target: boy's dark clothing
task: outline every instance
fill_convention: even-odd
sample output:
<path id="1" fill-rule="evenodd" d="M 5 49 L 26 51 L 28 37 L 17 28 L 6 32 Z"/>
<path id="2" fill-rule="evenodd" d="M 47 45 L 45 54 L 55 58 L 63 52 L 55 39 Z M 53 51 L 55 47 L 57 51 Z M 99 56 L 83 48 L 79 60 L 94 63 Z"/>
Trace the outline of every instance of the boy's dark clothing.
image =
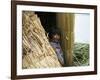
<path id="1" fill-rule="evenodd" d="M 51 41 L 50 43 L 51 45 L 54 49 L 57 55 L 58 59 L 62 65 L 64 65 L 64 61 L 63 54 L 60 44 L 60 42 L 58 41 Z"/>

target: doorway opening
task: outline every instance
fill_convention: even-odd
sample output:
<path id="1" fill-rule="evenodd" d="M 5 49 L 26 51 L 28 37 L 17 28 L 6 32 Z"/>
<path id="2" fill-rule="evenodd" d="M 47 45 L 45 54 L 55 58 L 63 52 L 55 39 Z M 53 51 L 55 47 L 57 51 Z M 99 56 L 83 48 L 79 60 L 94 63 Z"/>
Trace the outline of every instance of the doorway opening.
<path id="1" fill-rule="evenodd" d="M 72 34 L 74 30 L 73 26 L 74 24 L 74 20 L 73 22 L 74 18 L 74 15 L 70 13 L 62 13 L 48 12 L 35 12 L 38 16 L 40 19 L 42 25 L 47 33 L 49 33 L 52 28 L 57 28 L 61 33 L 61 47 L 63 52 L 64 58 L 64 66 L 72 66 L 73 65 L 72 61 L 73 63 L 73 54 L 72 56 L 73 52 L 73 46 L 74 40 L 73 42 L 74 36 L 74 34 Z"/>

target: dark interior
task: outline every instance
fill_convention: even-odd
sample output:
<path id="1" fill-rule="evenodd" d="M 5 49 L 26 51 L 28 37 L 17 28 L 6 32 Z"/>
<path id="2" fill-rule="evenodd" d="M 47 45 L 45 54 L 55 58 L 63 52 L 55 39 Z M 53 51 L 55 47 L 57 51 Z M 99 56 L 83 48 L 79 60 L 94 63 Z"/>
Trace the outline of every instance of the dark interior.
<path id="1" fill-rule="evenodd" d="M 56 27 L 57 26 L 56 19 L 56 13 L 50 12 L 34 12 L 37 14 L 41 21 L 41 23 L 44 28 L 46 32 L 49 32 L 52 27 Z"/>

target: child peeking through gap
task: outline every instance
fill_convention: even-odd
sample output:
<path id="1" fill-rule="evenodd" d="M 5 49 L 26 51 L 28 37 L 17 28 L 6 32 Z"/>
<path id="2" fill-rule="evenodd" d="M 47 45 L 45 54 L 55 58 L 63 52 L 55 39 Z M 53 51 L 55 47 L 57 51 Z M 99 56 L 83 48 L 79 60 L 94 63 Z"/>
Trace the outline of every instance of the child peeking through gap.
<path id="1" fill-rule="evenodd" d="M 59 61 L 60 62 L 63 67 L 64 65 L 64 59 L 63 52 L 61 48 L 60 42 L 61 40 L 60 41 L 61 36 L 60 31 L 56 28 L 52 28 L 49 32 L 49 38 L 51 46 L 52 46 L 55 51 Z"/>

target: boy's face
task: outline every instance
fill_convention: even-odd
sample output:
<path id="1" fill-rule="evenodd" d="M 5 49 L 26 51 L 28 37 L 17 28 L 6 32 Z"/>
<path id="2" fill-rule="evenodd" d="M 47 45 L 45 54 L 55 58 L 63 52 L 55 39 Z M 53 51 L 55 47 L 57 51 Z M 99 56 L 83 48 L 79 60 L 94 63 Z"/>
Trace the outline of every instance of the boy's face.
<path id="1" fill-rule="evenodd" d="M 60 40 L 60 35 L 56 34 L 54 35 L 53 36 L 53 40 Z"/>

